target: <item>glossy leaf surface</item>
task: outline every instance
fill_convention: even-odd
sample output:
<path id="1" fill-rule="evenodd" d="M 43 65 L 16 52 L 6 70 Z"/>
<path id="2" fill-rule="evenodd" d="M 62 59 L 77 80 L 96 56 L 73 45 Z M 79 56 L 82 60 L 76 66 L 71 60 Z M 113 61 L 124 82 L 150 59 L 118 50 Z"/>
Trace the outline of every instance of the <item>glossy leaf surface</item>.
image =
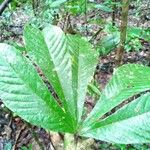
<path id="1" fill-rule="evenodd" d="M 73 82 L 72 84 L 74 92 L 74 98 L 77 103 L 77 110 L 78 110 L 77 114 L 78 122 L 81 122 L 81 117 L 83 112 L 85 96 L 86 96 L 87 87 L 89 83 L 92 79 L 94 74 L 95 67 L 97 63 L 97 59 L 98 55 L 94 50 L 92 52 L 92 46 L 84 39 L 77 35 L 75 36 L 71 36 L 71 35 L 67 37 L 69 46 L 69 51 L 71 55 L 72 63 L 72 78 Z"/>
<path id="2" fill-rule="evenodd" d="M 129 64 L 121 67 L 116 70 L 112 78 L 109 83 L 106 87 L 102 94 L 100 99 L 97 103 L 95 107 L 89 115 L 87 119 L 85 120 L 84 125 L 88 125 L 87 126 L 91 124 L 115 107 L 121 103 L 125 100 L 139 93 L 150 89 L 150 77 L 149 79 L 150 73 L 150 69 L 149 67 L 145 67 L 141 65 Z"/>
<path id="3" fill-rule="evenodd" d="M 66 41 L 64 33 L 60 30 L 60 28 L 55 27 L 45 28 L 43 32 L 37 29 L 30 26 L 25 27 L 24 35 L 25 41 L 28 54 L 38 65 L 40 67 L 44 74 L 52 85 L 60 99 L 63 103 L 64 108 L 68 111 L 67 101 L 71 103 L 72 100 L 73 102 L 71 79 L 71 63 L 70 56 L 67 52 L 66 47 Z M 75 112 L 74 108 L 70 104 L 70 107 L 72 111 L 74 118 L 75 116 Z"/>
<path id="4" fill-rule="evenodd" d="M 34 67 L 29 60 L 25 57 L 17 50 L 13 47 L 6 44 L 0 44 L 0 97 L 3 101 L 6 106 L 13 111 L 18 115 L 27 121 L 35 125 L 37 125 L 47 129 L 50 129 L 55 131 L 68 132 L 73 132 L 73 127 L 69 124 L 70 120 L 69 120 L 67 115 L 62 109 L 56 102 L 39 76 L 36 71 Z"/>
<path id="5" fill-rule="evenodd" d="M 103 120 L 98 122 L 91 126 L 91 129 L 83 133 L 84 136 L 92 137 L 101 140 L 113 143 L 121 143 L 125 144 L 134 143 L 149 143 L 150 137 L 150 93 L 147 93 L 138 98 L 130 103 L 124 106 L 116 112 L 110 116 Z"/>
<path id="6" fill-rule="evenodd" d="M 89 82 L 92 78 L 93 74 L 97 61 L 97 53 L 94 51 L 89 43 L 79 35 L 72 35 L 66 34 L 59 28 L 55 26 L 50 26 L 44 29 L 42 32 L 32 27 L 28 26 L 25 30 L 24 35 L 28 53 L 36 62 L 40 67 L 54 88 L 60 99 L 63 103 L 64 108 L 66 111 L 72 118 L 75 127 L 77 126 L 77 122 L 80 122 L 82 114 L 85 97 L 87 86 Z"/>

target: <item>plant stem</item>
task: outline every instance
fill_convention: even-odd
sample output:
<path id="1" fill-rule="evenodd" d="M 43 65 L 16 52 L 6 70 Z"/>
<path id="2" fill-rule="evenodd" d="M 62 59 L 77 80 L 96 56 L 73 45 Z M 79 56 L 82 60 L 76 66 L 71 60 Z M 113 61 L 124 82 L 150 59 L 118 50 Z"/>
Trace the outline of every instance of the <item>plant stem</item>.
<path id="1" fill-rule="evenodd" d="M 112 25 L 115 26 L 115 22 L 116 14 L 116 3 L 115 5 L 116 0 L 112 0 L 112 2 L 114 2 L 113 6 L 112 19 Z"/>
<path id="2" fill-rule="evenodd" d="M 92 37 L 89 41 L 90 42 L 91 42 L 97 38 L 97 37 L 103 29 L 101 26 L 100 28 Z"/>
<path id="3" fill-rule="evenodd" d="M 124 51 L 124 47 L 126 40 L 126 36 L 127 28 L 128 18 L 129 4 L 129 0 L 122 0 L 122 13 L 121 20 L 120 35 L 120 41 L 119 46 L 117 50 L 116 59 L 116 65 L 119 66 L 121 64 Z"/>
<path id="4" fill-rule="evenodd" d="M 88 24 L 87 17 L 87 0 L 85 0 L 85 13 L 84 11 L 85 19 L 85 25 L 86 31 L 86 35 L 88 35 L 88 29 L 87 22 Z"/>
<path id="5" fill-rule="evenodd" d="M 76 136 L 72 134 L 66 133 L 64 137 L 64 150 L 77 150 L 77 137 Z"/>
<path id="6" fill-rule="evenodd" d="M 64 30 L 65 33 L 73 34 L 77 34 L 76 33 L 73 28 L 71 22 L 71 18 L 69 17 L 71 17 L 69 13 L 67 11 L 64 25 L 63 31 Z"/>

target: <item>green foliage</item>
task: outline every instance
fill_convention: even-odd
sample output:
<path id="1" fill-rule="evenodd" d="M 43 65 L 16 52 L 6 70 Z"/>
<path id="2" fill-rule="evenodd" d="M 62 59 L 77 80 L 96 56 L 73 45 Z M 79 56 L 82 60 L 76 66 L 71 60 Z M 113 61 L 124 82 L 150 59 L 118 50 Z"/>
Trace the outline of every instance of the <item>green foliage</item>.
<path id="1" fill-rule="evenodd" d="M 65 114 L 62 109 L 60 109 L 58 105 L 54 100 L 47 88 L 36 72 L 36 71 L 31 63 L 24 57 L 13 47 L 6 44 L 1 44 L 1 58 L 0 60 L 1 68 L 1 87 L 2 87 L 0 92 L 1 94 L 1 98 L 5 100 L 4 101 L 5 105 L 7 106 L 17 114 L 19 114 L 24 119 L 34 124 L 43 126 L 45 128 L 51 128 L 55 129 L 57 128 L 60 121 L 61 120 L 65 119 L 66 120 L 68 118 L 64 118 Z M 63 124 L 59 125 L 59 130 L 62 130 L 61 126 L 66 128 L 69 125 L 65 126 Z M 21 70 L 22 66 L 25 69 Z M 67 130 L 69 129 L 70 131 L 70 126 Z M 32 82 L 32 81 L 36 81 L 37 82 Z M 60 114 L 62 115 L 60 118 Z M 51 122 L 55 121 L 55 123 Z M 11 99 L 11 104 L 10 102 Z"/>
<path id="2" fill-rule="evenodd" d="M 100 9 L 101 10 L 105 12 L 111 12 L 114 11 L 110 8 L 104 5 L 100 4 L 95 4 L 94 8 Z"/>
<path id="3" fill-rule="evenodd" d="M 69 0 L 67 4 L 66 2 L 65 8 L 70 14 L 75 15 L 83 14 L 84 13 L 90 9 L 90 3 L 86 0 L 79 0 L 73 1 L 75 0 L 70 0 L 70 2 Z"/>
<path id="4" fill-rule="evenodd" d="M 127 33 L 127 38 L 125 48 L 127 52 L 132 50 L 139 51 L 143 47 L 141 43 L 141 40 L 150 41 L 150 32 L 149 32 L 144 29 L 136 27 L 129 27 Z"/>
<path id="5" fill-rule="evenodd" d="M 77 113 L 76 115 L 77 108 L 74 106 L 81 107 L 78 110 L 78 119 L 80 120 L 83 107 L 85 93 L 87 86 L 88 82 L 91 78 L 94 68 L 94 64 L 96 63 L 96 59 L 94 53 L 91 49 L 91 45 L 79 36 L 77 35 L 72 36 L 72 35 L 65 36 L 65 35 L 58 27 L 45 28 L 42 33 L 35 28 L 27 27 L 24 34 L 27 47 L 27 49 L 31 51 L 31 55 L 32 55 L 37 63 L 41 68 L 50 82 L 53 86 L 58 95 L 62 101 L 66 111 L 71 113 L 71 117 L 76 119 Z M 36 48 L 37 52 L 32 50 Z M 81 94 L 77 91 L 82 91 L 82 94 Z M 43 54 L 41 59 L 41 53 Z M 88 70 L 85 72 L 86 68 Z M 46 68 L 50 68 L 49 70 Z M 82 75 L 85 74 L 85 76 Z M 42 59 L 42 64 L 41 62 Z"/>
<path id="6" fill-rule="evenodd" d="M 112 9 L 109 7 L 105 5 L 101 4 L 96 4 L 95 2 L 91 2 L 87 0 L 79 0 L 73 1 L 75 0 L 71 0 L 67 2 L 65 6 L 65 9 L 72 14 L 75 15 L 81 14 L 86 12 L 86 13 L 91 10 L 97 9 L 105 12 L 110 12 L 108 13 L 112 12 Z"/>
<path id="7" fill-rule="evenodd" d="M 14 0 L 9 4 L 11 9 L 14 10 L 18 8 L 16 7 L 18 7 L 22 4 L 27 2 L 27 3 L 32 1 L 30 0 L 29 1 L 23 0 Z"/>
<path id="8" fill-rule="evenodd" d="M 26 146 L 21 147 L 21 150 L 33 150 L 32 145 L 31 143 L 29 146 L 30 147 L 24 147 Z"/>
<path id="9" fill-rule="evenodd" d="M 118 46 L 120 38 L 120 35 L 117 27 L 116 26 L 112 26 L 112 24 L 108 23 L 107 22 L 104 26 L 103 33 L 104 31 L 107 35 L 105 36 L 101 39 L 100 40 L 97 44 L 96 47 L 97 51 L 99 52 L 100 56 L 104 56 L 108 54 Z"/>
<path id="10" fill-rule="evenodd" d="M 81 135 L 86 136 L 93 137 L 98 139 L 115 143 L 125 143 L 123 144 L 132 143 L 141 143 L 148 142 L 147 136 L 148 136 L 147 130 L 149 130 L 149 105 L 148 100 L 149 102 L 150 93 L 142 94 L 140 97 L 124 106 L 113 114 L 108 117 L 104 119 L 99 119 L 108 112 L 109 112 L 124 101 L 141 92 L 146 91 L 150 89 L 150 81 L 149 77 L 150 73 L 150 68 L 139 65 L 130 64 L 121 67 L 115 71 L 113 77 L 101 95 L 100 99 L 93 110 L 83 124 L 84 128 Z"/>
<path id="11" fill-rule="evenodd" d="M 114 146 L 120 150 L 127 150 L 127 146 L 123 144 L 115 144 Z"/>
<path id="12" fill-rule="evenodd" d="M 150 129 L 150 93 L 145 91 L 150 90 L 150 68 L 139 65 L 131 64 L 125 65 L 115 70 L 114 75 L 105 89 L 100 95 L 100 98 L 95 107 L 85 120 L 82 119 L 84 107 L 84 102 L 88 87 L 93 75 L 97 60 L 98 54 L 92 48 L 91 44 L 84 38 L 79 35 L 74 35 L 66 34 L 59 28 L 55 26 L 48 26 L 41 31 L 34 27 L 26 26 L 24 32 L 24 37 L 26 52 L 28 57 L 24 56 L 17 48 L 6 44 L 0 44 L 0 97 L 6 106 L 25 120 L 35 125 L 51 130 L 59 132 L 77 134 L 86 137 L 90 137 L 108 142 L 129 144 L 127 143 L 145 143 L 149 142 L 150 137 L 149 133 Z M 51 86 L 50 91 L 44 82 L 45 80 L 49 82 Z M 137 98 L 132 101 L 132 97 L 136 95 L 139 94 Z M 38 74 L 37 70 L 42 72 L 42 77 Z M 109 112 L 115 107 L 115 113 Z M 126 100 L 130 100 L 123 104 L 122 103 Z M 106 115 L 107 113 L 111 115 Z"/>
<path id="13" fill-rule="evenodd" d="M 136 38 L 134 38 L 132 39 L 131 37 L 131 40 L 129 36 L 127 39 L 127 43 L 125 45 L 125 49 L 127 52 L 135 50 L 133 51 L 140 51 L 138 50 L 142 49 L 143 46 L 142 45 L 140 39 Z"/>
<path id="14" fill-rule="evenodd" d="M 100 97 L 101 93 L 99 89 L 99 85 L 96 80 L 93 80 L 88 86 L 88 94 L 94 98 L 97 99 Z"/>
<path id="15" fill-rule="evenodd" d="M 68 1 L 69 0 L 54 0 L 56 1 L 52 0 L 47 1 L 49 2 L 51 8 L 61 7 L 59 6 L 61 5 Z"/>
<path id="16" fill-rule="evenodd" d="M 99 52 L 100 56 L 104 56 L 108 54 L 114 49 L 116 48 L 119 43 L 119 35 L 115 34 L 112 34 L 108 35 L 105 37 L 101 39 L 100 43 L 97 44 L 97 51 Z"/>
<path id="17" fill-rule="evenodd" d="M 118 46 L 120 39 L 120 32 L 118 28 L 118 27 L 110 25 L 109 23 L 105 25 L 104 32 L 107 33 L 107 36 L 104 36 L 97 44 L 97 50 L 100 54 L 100 56 L 104 56 L 108 54 Z M 140 51 L 143 47 L 142 43 L 140 42 L 143 40 L 149 42 L 150 40 L 150 30 L 148 29 L 144 29 L 137 27 L 128 27 L 127 33 L 127 37 L 125 45 L 125 49 L 127 52 L 132 51 Z"/>

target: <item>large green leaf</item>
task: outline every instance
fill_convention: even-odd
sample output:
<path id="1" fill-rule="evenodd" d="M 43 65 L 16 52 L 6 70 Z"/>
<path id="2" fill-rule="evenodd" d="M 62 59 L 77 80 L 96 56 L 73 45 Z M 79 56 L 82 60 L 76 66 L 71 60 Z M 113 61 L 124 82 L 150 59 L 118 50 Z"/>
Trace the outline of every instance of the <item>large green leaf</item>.
<path id="1" fill-rule="evenodd" d="M 121 103 L 125 100 L 140 92 L 150 89 L 150 69 L 149 67 L 145 67 L 141 65 L 129 64 L 127 65 L 125 65 L 116 70 L 111 80 L 103 92 L 100 99 L 92 111 L 84 122 L 83 126 L 87 126 L 91 124 L 115 107 Z"/>
<path id="2" fill-rule="evenodd" d="M 97 61 L 98 55 L 99 54 L 93 51 L 92 52 L 92 48 L 91 44 L 84 39 L 77 35 L 76 36 L 68 35 L 67 38 L 69 51 L 72 57 L 72 78 L 73 82 L 72 84 L 74 92 L 74 98 L 77 102 L 77 110 L 78 110 L 77 114 L 78 122 L 81 122 L 82 112 L 83 114 L 84 102 L 85 98 L 88 84 L 89 84 L 89 81 L 91 81 L 93 77 L 93 75 Z"/>
<path id="3" fill-rule="evenodd" d="M 147 93 L 128 104 L 124 106 L 115 113 L 103 120 L 96 123 L 87 131 L 82 134 L 83 136 L 92 137 L 101 140 L 109 142 L 118 143 L 128 144 L 131 143 L 149 143 L 150 139 L 150 93 Z"/>
<path id="4" fill-rule="evenodd" d="M 67 113 L 71 115 L 75 128 L 77 125 L 77 121 L 81 121 L 80 120 L 82 113 L 83 107 L 86 91 L 87 85 L 93 75 L 94 70 L 97 60 L 97 53 L 93 51 L 91 46 L 86 40 L 82 38 L 78 35 L 67 35 L 59 28 L 55 26 L 50 26 L 41 31 L 32 27 L 27 26 L 24 33 L 25 40 L 28 53 L 36 62 L 40 67 L 54 88 L 59 97 L 63 104 L 64 108 Z"/>
<path id="5" fill-rule="evenodd" d="M 72 83 L 71 70 L 71 57 L 67 51 L 66 46 L 66 37 L 65 35 L 60 28 L 53 26 L 47 27 L 42 31 L 39 30 L 30 26 L 25 27 L 24 35 L 26 47 L 28 51 L 28 55 L 35 61 L 42 70 L 44 74 L 52 85 L 59 98 L 62 102 L 64 108 L 67 112 L 71 114 L 72 118 L 70 121 L 75 125 L 75 123 L 73 123 L 76 118 L 76 110 L 75 103 L 73 97 Z"/>
<path id="6" fill-rule="evenodd" d="M 68 132 L 73 132 L 74 130 L 72 124 L 71 124 L 67 114 L 63 110 L 57 103 L 51 95 L 47 88 L 37 73 L 34 67 L 31 63 L 27 58 L 22 56 L 20 52 L 13 47 L 6 44 L 0 44 L 0 97 L 3 101 L 6 106 L 17 114 L 24 119 L 29 122 L 35 125 L 42 126 L 43 128 L 50 129 L 55 131 Z"/>

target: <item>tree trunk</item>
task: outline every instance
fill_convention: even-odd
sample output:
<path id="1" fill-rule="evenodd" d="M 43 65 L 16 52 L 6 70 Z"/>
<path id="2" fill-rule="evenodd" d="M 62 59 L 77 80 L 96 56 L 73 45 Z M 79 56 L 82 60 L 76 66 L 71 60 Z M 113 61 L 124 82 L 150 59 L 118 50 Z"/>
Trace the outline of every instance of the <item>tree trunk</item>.
<path id="1" fill-rule="evenodd" d="M 126 36 L 127 28 L 128 18 L 129 4 L 129 0 L 122 0 L 122 13 L 121 20 L 120 35 L 120 41 L 119 46 L 117 50 L 116 59 L 116 64 L 117 66 L 121 65 L 124 51 L 124 47 L 126 40 Z"/>

